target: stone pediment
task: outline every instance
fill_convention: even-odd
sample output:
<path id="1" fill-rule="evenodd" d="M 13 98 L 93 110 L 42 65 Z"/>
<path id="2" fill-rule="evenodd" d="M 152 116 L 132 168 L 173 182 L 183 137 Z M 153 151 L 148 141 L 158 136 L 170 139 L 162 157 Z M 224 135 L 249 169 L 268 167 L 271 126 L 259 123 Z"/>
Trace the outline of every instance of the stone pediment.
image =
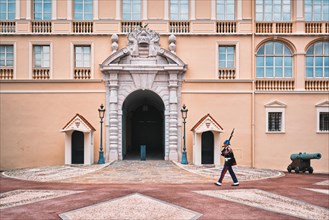
<path id="1" fill-rule="evenodd" d="M 160 35 L 156 32 L 147 28 L 138 27 L 134 31 L 129 33 L 127 37 L 128 39 L 128 46 L 124 48 L 114 51 L 100 66 L 102 71 L 105 70 L 120 70 L 124 69 L 131 70 L 135 66 L 147 68 L 152 67 L 163 67 L 164 69 L 167 65 L 169 70 L 175 69 L 175 67 L 179 70 L 186 70 L 186 64 L 174 53 L 170 51 L 160 47 Z"/>
<path id="2" fill-rule="evenodd" d="M 269 107 L 276 108 L 274 107 L 281 108 L 285 108 L 286 106 L 287 105 L 283 103 L 278 101 L 273 101 L 265 105 L 265 107 Z"/>
<path id="3" fill-rule="evenodd" d="M 196 124 L 191 130 L 192 131 L 198 133 L 202 133 L 208 131 L 223 132 L 223 129 L 209 113 L 202 118 Z"/>
<path id="4" fill-rule="evenodd" d="M 323 102 L 319 103 L 315 106 L 318 107 L 329 107 L 329 101 L 325 101 Z"/>
<path id="5" fill-rule="evenodd" d="M 86 133 L 97 130 L 81 115 L 80 114 L 76 114 L 63 128 L 62 130 L 63 132 L 70 131 L 74 130 L 79 131 Z"/>

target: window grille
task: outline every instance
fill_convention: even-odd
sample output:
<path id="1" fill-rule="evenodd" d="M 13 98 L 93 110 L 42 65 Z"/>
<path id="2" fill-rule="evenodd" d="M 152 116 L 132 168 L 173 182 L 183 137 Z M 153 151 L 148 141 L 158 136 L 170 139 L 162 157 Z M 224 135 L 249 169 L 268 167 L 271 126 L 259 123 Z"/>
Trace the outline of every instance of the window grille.
<path id="1" fill-rule="evenodd" d="M 282 112 L 269 112 L 268 115 L 268 131 L 282 131 Z"/>
<path id="2" fill-rule="evenodd" d="M 320 112 L 320 116 L 319 129 L 321 131 L 327 131 L 325 132 L 329 131 L 329 112 Z"/>

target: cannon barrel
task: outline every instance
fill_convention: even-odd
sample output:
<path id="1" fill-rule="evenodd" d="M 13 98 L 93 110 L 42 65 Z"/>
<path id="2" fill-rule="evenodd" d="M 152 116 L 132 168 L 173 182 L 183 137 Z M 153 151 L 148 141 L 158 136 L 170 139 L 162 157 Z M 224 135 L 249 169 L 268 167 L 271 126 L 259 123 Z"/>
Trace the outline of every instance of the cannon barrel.
<path id="1" fill-rule="evenodd" d="M 298 154 L 291 154 L 290 158 L 291 160 L 298 159 L 308 160 L 311 159 L 320 159 L 321 157 L 321 153 L 315 153 L 311 154 L 305 153 L 300 153 Z"/>

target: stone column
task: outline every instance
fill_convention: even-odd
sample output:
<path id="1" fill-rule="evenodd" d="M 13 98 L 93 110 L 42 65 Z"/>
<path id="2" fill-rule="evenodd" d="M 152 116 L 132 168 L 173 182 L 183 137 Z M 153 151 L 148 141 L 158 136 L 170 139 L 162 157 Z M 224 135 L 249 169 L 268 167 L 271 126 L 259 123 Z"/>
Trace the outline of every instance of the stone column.
<path id="1" fill-rule="evenodd" d="M 119 134 L 118 129 L 119 131 L 118 122 L 118 73 L 110 73 L 108 82 L 107 83 L 107 92 L 106 96 L 107 104 L 107 122 L 106 126 L 107 130 L 107 136 L 106 134 L 107 140 L 106 139 L 107 147 L 106 151 L 107 150 L 106 154 L 107 156 L 107 160 L 110 162 L 116 160 L 118 160 L 118 140 Z"/>
<path id="2" fill-rule="evenodd" d="M 169 160 L 178 161 L 178 99 L 177 95 L 178 83 L 178 72 L 177 72 L 171 71 L 173 72 L 169 72 L 169 86 L 168 84 L 169 92 Z"/>

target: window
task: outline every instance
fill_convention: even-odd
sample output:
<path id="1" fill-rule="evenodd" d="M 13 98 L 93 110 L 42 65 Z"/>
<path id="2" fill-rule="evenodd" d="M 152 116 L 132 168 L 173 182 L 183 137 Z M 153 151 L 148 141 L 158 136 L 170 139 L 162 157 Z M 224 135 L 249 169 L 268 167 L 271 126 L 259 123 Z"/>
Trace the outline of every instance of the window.
<path id="1" fill-rule="evenodd" d="M 92 0 L 74 0 L 74 19 L 77 20 L 92 20 L 93 18 L 93 12 L 92 14 L 93 9 Z"/>
<path id="2" fill-rule="evenodd" d="M 217 12 L 217 20 L 235 20 L 235 0 L 217 0 L 216 10 Z"/>
<path id="3" fill-rule="evenodd" d="M 269 42 L 261 46 L 257 52 L 256 59 L 256 78 L 292 78 L 292 54 L 289 48 L 284 44 L 280 42 Z"/>
<path id="4" fill-rule="evenodd" d="M 11 45 L 1 45 L 0 48 L 0 67 L 4 68 L 13 67 L 14 61 L 13 46 Z"/>
<path id="5" fill-rule="evenodd" d="M 234 56 L 235 54 L 235 47 L 233 46 L 219 46 L 219 69 L 232 68 L 230 69 L 235 68 Z"/>
<path id="6" fill-rule="evenodd" d="M 52 16 L 52 0 L 34 0 L 34 20 L 51 20 Z"/>
<path id="7" fill-rule="evenodd" d="M 268 131 L 281 131 L 282 129 L 282 112 L 269 112 L 268 115 Z"/>
<path id="8" fill-rule="evenodd" d="M 15 5 L 16 0 L 0 0 L 0 20 L 15 20 L 16 12 L 16 3 Z"/>
<path id="9" fill-rule="evenodd" d="M 75 46 L 75 67 L 80 68 L 90 68 L 91 64 L 90 66 L 91 49 L 90 46 Z"/>
<path id="10" fill-rule="evenodd" d="M 320 131 L 324 131 L 328 132 L 329 130 L 329 112 L 320 112 L 319 115 L 319 129 Z"/>
<path id="11" fill-rule="evenodd" d="M 285 132 L 285 111 L 286 105 L 278 101 L 275 101 L 265 105 L 266 111 L 266 132 L 272 133 L 278 133 Z"/>
<path id="12" fill-rule="evenodd" d="M 189 18 L 189 7 L 188 0 L 170 0 L 170 19 L 173 20 L 188 20 Z"/>
<path id="13" fill-rule="evenodd" d="M 291 19 L 291 0 L 256 0 L 256 20 L 259 21 L 290 21 Z"/>
<path id="14" fill-rule="evenodd" d="M 322 133 L 329 133 L 329 101 L 325 101 L 325 102 L 320 103 L 316 105 L 317 119 L 317 132 Z"/>
<path id="15" fill-rule="evenodd" d="M 122 12 L 123 20 L 141 20 L 141 16 L 142 10 L 141 0 L 123 0 L 122 5 Z"/>
<path id="16" fill-rule="evenodd" d="M 318 42 L 309 47 L 309 48 L 306 53 L 306 77 L 309 78 L 314 78 L 312 77 L 321 78 L 325 77 L 328 78 L 329 76 L 329 42 Z"/>
<path id="17" fill-rule="evenodd" d="M 49 68 L 50 66 L 50 46 L 46 45 L 35 45 L 37 46 L 33 46 L 34 60 L 34 68 Z"/>
<path id="18" fill-rule="evenodd" d="M 329 21 L 329 1 L 327 0 L 304 0 L 304 12 L 305 20 L 308 21 Z"/>

